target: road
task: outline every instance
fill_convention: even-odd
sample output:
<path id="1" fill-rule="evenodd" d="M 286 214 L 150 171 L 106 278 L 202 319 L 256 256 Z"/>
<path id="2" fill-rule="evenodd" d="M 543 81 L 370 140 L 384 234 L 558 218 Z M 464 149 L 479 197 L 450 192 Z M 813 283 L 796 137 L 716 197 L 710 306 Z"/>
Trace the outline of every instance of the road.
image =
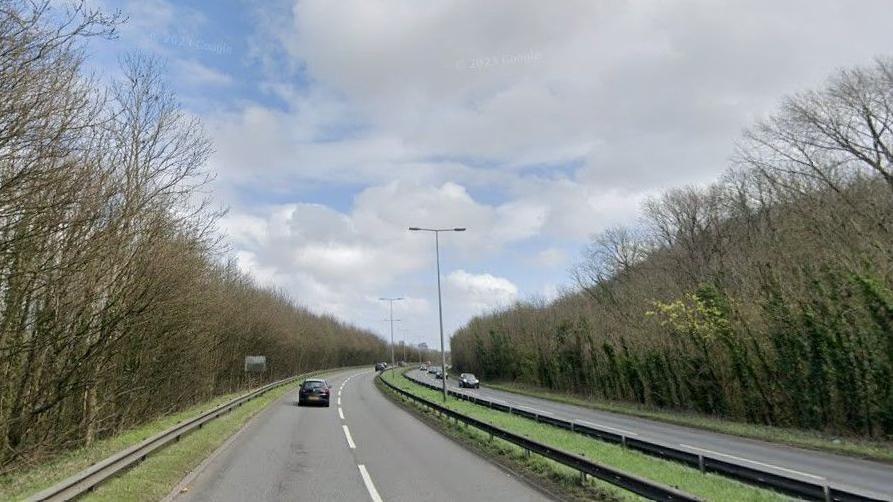
<path id="1" fill-rule="evenodd" d="M 643 440 L 663 443 L 735 463 L 815 482 L 826 479 L 833 485 L 843 487 L 877 498 L 893 500 L 893 466 L 887 464 L 770 443 L 619 414 L 585 408 L 483 387 L 479 389 L 457 389 L 455 379 L 450 378 L 449 383 L 450 388 L 538 413 L 566 420 L 575 420 L 581 423 Z M 432 375 L 415 370 L 407 374 L 413 378 L 440 383 Z"/>
<path id="2" fill-rule="evenodd" d="M 547 500 L 545 495 L 442 435 L 387 399 L 374 385 L 372 368 L 368 370 L 337 373 L 328 379 L 339 402 L 334 397 L 330 408 L 297 407 L 296 392 L 291 392 L 257 417 L 226 446 L 213 456 L 188 484 L 188 490 L 175 498 L 178 502 L 195 501 L 366 501 L 408 501 L 503 500 L 522 501 Z"/>

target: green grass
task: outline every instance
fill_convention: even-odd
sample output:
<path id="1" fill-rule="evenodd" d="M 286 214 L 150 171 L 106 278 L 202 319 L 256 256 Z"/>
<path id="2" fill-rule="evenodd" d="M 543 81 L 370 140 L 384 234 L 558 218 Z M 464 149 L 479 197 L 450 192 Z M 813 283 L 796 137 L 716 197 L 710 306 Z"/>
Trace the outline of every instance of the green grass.
<path id="1" fill-rule="evenodd" d="M 661 460 L 615 445 L 599 441 L 565 430 L 506 413 L 493 410 L 450 397 L 446 404 L 449 408 L 517 434 L 525 436 L 565 451 L 581 455 L 608 466 L 669 486 L 674 487 L 707 500 L 766 501 L 788 499 L 780 494 L 747 485 L 713 474 L 704 474 L 697 470 L 677 463 Z M 430 400 L 440 403 L 442 398 L 441 394 L 414 383 L 393 372 L 388 372 L 385 377 L 396 386 Z"/>
<path id="2" fill-rule="evenodd" d="M 893 464 L 893 442 L 876 441 L 847 437 L 838 437 L 820 432 L 770 426 L 731 421 L 699 414 L 655 409 L 629 403 L 590 400 L 584 397 L 518 384 L 503 383 L 501 384 L 488 384 L 491 388 L 583 407 L 655 420 L 673 424 L 697 428 L 748 438 L 885 462 Z"/>
<path id="3" fill-rule="evenodd" d="M 183 437 L 180 442 L 156 452 L 131 470 L 101 486 L 90 496 L 84 499 L 127 500 L 157 500 L 163 497 L 192 469 L 235 432 L 250 418 L 267 405 L 296 387 L 290 384 L 270 391 L 223 416 L 206 424 L 200 429 Z M 212 400 L 150 422 L 116 436 L 101 440 L 88 447 L 79 448 L 62 454 L 47 462 L 22 471 L 15 471 L 0 477 L 0 500 L 19 500 L 55 484 L 116 453 L 136 444 L 181 422 L 195 417 L 244 393 L 240 392 L 221 396 Z"/>
<path id="4" fill-rule="evenodd" d="M 142 441 L 185 420 L 189 419 L 232 399 L 240 395 L 236 393 L 220 396 L 208 402 L 191 407 L 175 414 L 166 416 L 125 432 L 119 435 L 101 440 L 88 447 L 79 448 L 60 454 L 48 462 L 20 471 L 15 471 L 0 477 L 0 500 L 19 500 L 50 486 L 118 452 Z"/>

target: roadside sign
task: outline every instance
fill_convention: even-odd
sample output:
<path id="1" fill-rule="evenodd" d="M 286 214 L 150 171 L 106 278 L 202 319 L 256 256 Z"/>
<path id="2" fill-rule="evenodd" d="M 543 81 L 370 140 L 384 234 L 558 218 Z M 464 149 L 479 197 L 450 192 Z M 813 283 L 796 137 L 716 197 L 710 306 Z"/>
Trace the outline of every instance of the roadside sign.
<path id="1" fill-rule="evenodd" d="M 245 372 L 252 373 L 262 373 L 266 372 L 266 356 L 245 356 Z"/>

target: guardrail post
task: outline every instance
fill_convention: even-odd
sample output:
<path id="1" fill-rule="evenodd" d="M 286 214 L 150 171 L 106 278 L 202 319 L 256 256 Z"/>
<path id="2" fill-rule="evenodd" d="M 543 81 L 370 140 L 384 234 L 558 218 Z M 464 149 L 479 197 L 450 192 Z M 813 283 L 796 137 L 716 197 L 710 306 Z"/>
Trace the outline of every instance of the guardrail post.
<path id="1" fill-rule="evenodd" d="M 571 432 L 575 432 L 575 423 L 572 419 L 570 422 L 571 429 L 570 427 Z"/>
<path id="2" fill-rule="evenodd" d="M 621 443 L 624 448 L 628 447 L 627 446 L 626 436 L 625 435 L 621 435 Z"/>
<path id="3" fill-rule="evenodd" d="M 581 485 L 585 485 L 587 482 L 587 475 L 584 471 L 580 471 L 580 479 Z"/>
<path id="4" fill-rule="evenodd" d="M 699 468 L 700 472 L 703 473 L 705 472 L 705 466 L 704 459 L 703 455 L 699 454 L 698 456 L 698 460 Z"/>
<path id="5" fill-rule="evenodd" d="M 831 502 L 832 498 L 830 488 L 828 484 L 825 484 L 823 487 L 824 496 L 825 502 Z"/>

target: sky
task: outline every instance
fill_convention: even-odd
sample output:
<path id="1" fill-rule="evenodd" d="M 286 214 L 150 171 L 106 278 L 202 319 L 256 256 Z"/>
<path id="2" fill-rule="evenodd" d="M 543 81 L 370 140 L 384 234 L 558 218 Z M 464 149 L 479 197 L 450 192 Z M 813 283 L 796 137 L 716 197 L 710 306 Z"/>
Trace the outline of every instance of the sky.
<path id="1" fill-rule="evenodd" d="M 441 235 L 444 326 L 448 336 L 474 316 L 526 300 L 548 300 L 573 287 L 569 272 L 590 236 L 609 226 L 636 223 L 641 202 L 669 187 L 712 182 L 726 170 L 742 130 L 773 111 L 785 95 L 820 86 L 833 71 L 893 53 L 890 1 L 752 0 L 598 0 L 553 2 L 513 0 L 284 0 L 248 1 L 91 0 L 91 4 L 127 15 L 116 41 L 92 41 L 92 70 L 113 79 L 120 56 L 139 51 L 165 60 L 167 79 L 185 109 L 201 119 L 216 148 L 207 168 L 217 175 L 209 190 L 216 203 L 230 210 L 219 224 L 238 266 L 262 284 L 285 290 L 297 303 L 388 336 L 388 307 L 379 297 L 405 297 L 394 305 L 395 339 L 438 346 L 437 292 L 433 235 L 409 232 L 408 227 L 468 227 L 466 232 Z"/>

